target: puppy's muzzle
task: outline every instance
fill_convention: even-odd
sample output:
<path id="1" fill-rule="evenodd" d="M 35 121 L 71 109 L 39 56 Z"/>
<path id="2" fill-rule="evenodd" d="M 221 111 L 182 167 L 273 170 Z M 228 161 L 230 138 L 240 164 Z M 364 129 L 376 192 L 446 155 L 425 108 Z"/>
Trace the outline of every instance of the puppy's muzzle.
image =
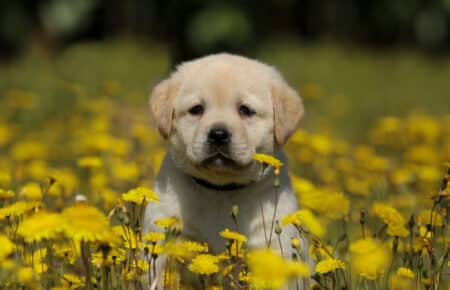
<path id="1" fill-rule="evenodd" d="M 211 129 L 208 133 L 207 139 L 208 143 L 212 145 L 219 146 L 227 145 L 230 143 L 231 139 L 231 133 L 225 128 L 221 126 L 219 127 L 215 127 Z"/>

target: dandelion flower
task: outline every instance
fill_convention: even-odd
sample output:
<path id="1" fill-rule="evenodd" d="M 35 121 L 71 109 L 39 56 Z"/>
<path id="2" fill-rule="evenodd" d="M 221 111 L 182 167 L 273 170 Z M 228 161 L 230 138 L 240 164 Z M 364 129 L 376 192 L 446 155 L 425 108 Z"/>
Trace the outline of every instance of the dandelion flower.
<path id="1" fill-rule="evenodd" d="M 341 260 L 330 258 L 329 258 L 319 262 L 316 266 L 316 272 L 323 274 L 339 269 L 345 269 L 345 265 Z"/>
<path id="2" fill-rule="evenodd" d="M 30 211 L 41 206 L 42 204 L 41 202 L 33 201 L 28 202 L 18 201 L 8 206 L 1 208 L 0 209 L 0 220 L 2 220 L 8 217 L 17 217 L 21 216 Z"/>
<path id="3" fill-rule="evenodd" d="M 389 252 L 373 239 L 362 239 L 354 242 L 350 244 L 350 249 L 352 270 L 353 270 L 359 275 L 365 278 L 370 280 L 374 280 L 384 273 L 385 270 L 389 264 L 390 259 Z"/>
<path id="4" fill-rule="evenodd" d="M 283 164 L 281 161 L 274 157 L 270 155 L 264 154 L 256 153 L 254 154 L 253 155 L 253 159 L 261 163 L 266 164 L 279 169 Z"/>
<path id="5" fill-rule="evenodd" d="M 4 260 L 8 255 L 12 253 L 15 248 L 14 244 L 4 235 L 0 234 L 0 246 L 1 244 L 0 251 L 0 261 Z"/>
<path id="6" fill-rule="evenodd" d="M 65 220 L 60 214 L 42 211 L 40 211 L 32 216 L 25 219 L 19 226 L 17 233 L 22 236 L 23 236 L 26 242 L 30 243 L 34 241 L 38 242 L 44 239 L 54 239 L 64 230 L 65 224 Z"/>
<path id="7" fill-rule="evenodd" d="M 165 230 L 174 228 L 181 229 L 182 225 L 182 222 L 178 218 L 174 216 L 169 216 L 171 217 L 166 217 L 155 220 L 154 223 L 157 226 L 165 229 L 167 229 Z"/>
<path id="8" fill-rule="evenodd" d="M 315 235 L 322 237 L 325 233 L 325 229 L 320 222 L 309 209 L 302 209 L 295 212 L 287 215 L 282 218 L 281 224 L 284 225 L 291 224 L 298 227 L 302 227 L 309 231 Z"/>
<path id="9" fill-rule="evenodd" d="M 104 214 L 100 212 L 97 208 L 91 206 L 84 203 L 78 203 L 73 206 L 66 208 L 62 213 L 63 217 L 68 221 L 65 227 L 65 231 L 68 237 L 72 238 L 76 241 L 95 242 L 105 243 L 109 244 L 117 242 L 117 237 L 110 227 L 107 219 Z"/>
<path id="10" fill-rule="evenodd" d="M 20 191 L 20 195 L 25 197 L 26 199 L 31 200 L 41 200 L 42 198 L 42 191 L 40 185 L 34 182 L 30 182 L 23 186 Z"/>
<path id="11" fill-rule="evenodd" d="M 388 225 L 387 233 L 392 236 L 406 237 L 409 233 L 407 229 L 404 227 L 405 221 L 402 215 L 394 208 L 385 204 L 377 202 L 372 207 L 372 211 Z"/>
<path id="12" fill-rule="evenodd" d="M 299 262 L 287 261 L 269 249 L 260 249 L 250 252 L 247 256 L 247 260 L 250 272 L 249 277 L 249 284 L 257 289 L 278 289 L 287 283 L 289 278 L 297 276 L 308 277 L 310 273 L 309 267 L 305 263 Z"/>
<path id="13" fill-rule="evenodd" d="M 140 187 L 130 190 L 126 193 L 122 194 L 122 198 L 124 201 L 128 201 L 137 204 L 144 204 L 148 202 L 159 202 L 159 200 L 157 194 L 153 191 L 148 188 L 144 187 Z"/>
<path id="14" fill-rule="evenodd" d="M 204 275 L 210 275 L 218 272 L 219 271 L 219 267 L 218 265 L 219 259 L 215 256 L 208 254 L 200 254 L 195 257 L 190 264 L 189 263 L 188 269 L 192 272 Z"/>
<path id="15" fill-rule="evenodd" d="M 165 233 L 161 232 L 147 232 L 142 238 L 143 240 L 148 241 L 152 243 L 155 243 L 159 241 L 165 240 L 166 236 Z"/>
<path id="16" fill-rule="evenodd" d="M 242 242 L 247 242 L 247 238 L 246 236 L 236 232 L 232 231 L 230 231 L 227 227 L 226 229 L 220 232 L 220 236 L 226 239 L 231 240 Z"/>
<path id="17" fill-rule="evenodd" d="M 405 290 L 414 289 L 415 283 L 415 279 L 414 281 L 415 276 L 414 272 L 411 269 L 403 267 L 400 267 L 395 274 L 390 277 L 389 284 L 389 289 L 394 290 Z"/>

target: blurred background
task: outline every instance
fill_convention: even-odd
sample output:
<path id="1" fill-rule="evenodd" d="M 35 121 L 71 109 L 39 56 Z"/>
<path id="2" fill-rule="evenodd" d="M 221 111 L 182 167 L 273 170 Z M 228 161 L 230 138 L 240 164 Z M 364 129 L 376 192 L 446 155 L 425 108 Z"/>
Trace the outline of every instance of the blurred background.
<path id="1" fill-rule="evenodd" d="M 450 109 L 450 0 L 339 0 L 248 0 L 244 1 L 166 0 L 141 1 L 137 0 L 48 0 L 44 1 L 22 0 L 11 1 L 1 0 L 0 5 L 0 93 L 2 97 L 14 88 L 34 93 L 41 107 L 36 113 L 37 119 L 64 112 L 64 108 L 70 108 L 72 96 L 60 88 L 73 83 L 81 86 L 88 96 L 108 95 L 126 103 L 141 106 L 147 102 L 148 93 L 153 84 L 167 75 L 176 63 L 214 52 L 226 51 L 260 59 L 277 67 L 303 96 L 307 109 L 304 127 L 328 133 L 335 132 L 348 138 L 365 138 L 368 124 L 384 115 L 403 115 L 415 112 L 441 115 Z"/>

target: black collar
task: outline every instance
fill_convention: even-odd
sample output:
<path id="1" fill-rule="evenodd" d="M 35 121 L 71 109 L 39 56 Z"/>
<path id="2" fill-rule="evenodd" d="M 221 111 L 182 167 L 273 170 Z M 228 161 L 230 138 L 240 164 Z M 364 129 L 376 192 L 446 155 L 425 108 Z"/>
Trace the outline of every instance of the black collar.
<path id="1" fill-rule="evenodd" d="M 193 180 L 198 184 L 209 189 L 219 191 L 232 191 L 241 189 L 247 186 L 249 184 L 244 184 L 230 183 L 221 185 L 213 184 L 203 179 L 192 177 Z"/>

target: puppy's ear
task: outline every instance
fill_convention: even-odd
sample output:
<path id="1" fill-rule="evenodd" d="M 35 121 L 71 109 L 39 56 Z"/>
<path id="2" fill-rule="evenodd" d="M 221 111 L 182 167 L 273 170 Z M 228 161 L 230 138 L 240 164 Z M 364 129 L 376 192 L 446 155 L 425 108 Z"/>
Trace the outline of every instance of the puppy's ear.
<path id="1" fill-rule="evenodd" d="M 170 134 L 172 124 L 173 114 L 173 105 L 175 97 L 179 87 L 177 82 L 171 79 L 166 79 L 157 84 L 155 88 L 152 91 L 150 97 L 150 106 L 152 117 L 156 124 L 161 134 L 166 140 Z"/>
<path id="2" fill-rule="evenodd" d="M 304 113 L 304 108 L 303 103 L 299 95 L 283 80 L 277 80 L 272 87 L 272 99 L 274 114 L 274 132 L 276 143 L 282 146 L 295 131 Z"/>

